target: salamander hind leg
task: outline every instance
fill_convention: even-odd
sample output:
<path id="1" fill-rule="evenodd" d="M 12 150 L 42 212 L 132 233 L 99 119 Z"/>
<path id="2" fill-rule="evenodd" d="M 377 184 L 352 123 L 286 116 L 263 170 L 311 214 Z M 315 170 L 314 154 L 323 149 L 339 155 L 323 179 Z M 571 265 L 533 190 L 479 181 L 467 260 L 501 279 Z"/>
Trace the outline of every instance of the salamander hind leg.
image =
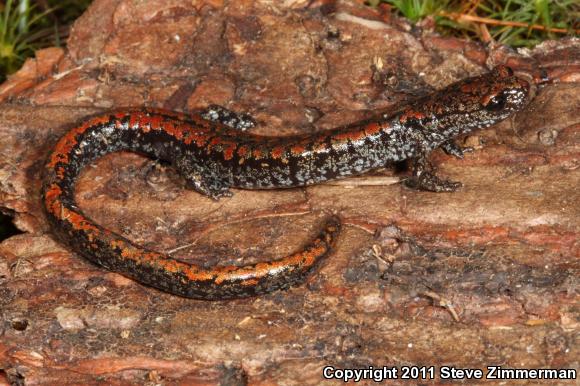
<path id="1" fill-rule="evenodd" d="M 225 108 L 225 107 L 218 105 L 211 105 L 201 111 L 200 115 L 207 120 L 221 123 L 231 128 L 243 131 L 256 126 L 256 121 L 249 114 L 243 113 L 237 113 Z"/>
<path id="2" fill-rule="evenodd" d="M 460 188 L 463 184 L 454 181 L 441 179 L 433 173 L 433 170 L 424 155 L 415 159 L 413 165 L 413 176 L 406 180 L 405 181 L 405 185 L 411 189 L 435 192 L 453 192 Z"/>
<path id="3" fill-rule="evenodd" d="M 440 146 L 441 148 L 446 154 L 451 155 L 457 158 L 463 159 L 464 155 L 464 153 L 468 152 L 472 152 L 474 149 L 471 147 L 462 147 L 460 146 L 452 140 L 449 141 L 444 143 Z"/>
<path id="4" fill-rule="evenodd" d="M 179 173 L 185 180 L 188 187 L 215 200 L 218 200 L 223 197 L 231 197 L 233 193 L 229 190 L 230 184 L 225 177 L 218 172 L 212 171 L 209 167 L 195 163 L 184 157 L 182 157 L 175 162 L 175 166 Z"/>
<path id="5" fill-rule="evenodd" d="M 202 175 L 193 175 L 192 178 L 186 178 L 187 185 L 198 192 L 203 194 L 211 198 L 216 201 L 223 197 L 230 197 L 234 194 L 229 190 L 229 185 L 218 179 L 212 179 Z"/>

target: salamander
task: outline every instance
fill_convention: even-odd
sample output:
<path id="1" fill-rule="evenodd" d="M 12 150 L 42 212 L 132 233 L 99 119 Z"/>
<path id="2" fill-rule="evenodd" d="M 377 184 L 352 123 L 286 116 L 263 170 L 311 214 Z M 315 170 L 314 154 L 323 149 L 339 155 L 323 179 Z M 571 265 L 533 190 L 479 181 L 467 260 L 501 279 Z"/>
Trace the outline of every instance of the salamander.
<path id="1" fill-rule="evenodd" d="M 300 187 L 360 174 L 403 160 L 412 160 L 413 172 L 405 185 L 417 189 L 438 192 L 452 192 L 460 187 L 461 183 L 441 179 L 434 174 L 427 160 L 429 153 L 438 147 L 461 159 L 465 150 L 455 144 L 454 138 L 468 132 L 493 125 L 523 107 L 528 99 L 529 83 L 515 76 L 510 68 L 502 65 L 483 75 L 465 79 L 408 104 L 391 114 L 378 114 L 374 117 L 325 131 L 291 136 L 261 136 L 242 132 L 252 123 L 222 108 L 215 108 L 189 115 L 161 110 L 143 108 L 114 111 L 87 119 L 64 135 L 55 146 L 46 163 L 42 194 L 46 216 L 56 236 L 76 252 L 96 264 L 129 277 L 139 282 L 180 296 L 211 300 L 229 299 L 257 295 L 284 288 L 302 282 L 310 271 L 329 253 L 340 229 L 340 222 L 335 216 L 328 219 L 317 236 L 301 250 L 280 259 L 243 266 L 214 266 L 208 268 L 178 260 L 162 253 L 146 249 L 96 223 L 82 213 L 74 198 L 75 182 L 84 167 L 103 155 L 118 151 L 130 151 L 170 162 L 185 180 L 188 187 L 212 199 L 231 196 L 230 188 L 265 189 Z"/>

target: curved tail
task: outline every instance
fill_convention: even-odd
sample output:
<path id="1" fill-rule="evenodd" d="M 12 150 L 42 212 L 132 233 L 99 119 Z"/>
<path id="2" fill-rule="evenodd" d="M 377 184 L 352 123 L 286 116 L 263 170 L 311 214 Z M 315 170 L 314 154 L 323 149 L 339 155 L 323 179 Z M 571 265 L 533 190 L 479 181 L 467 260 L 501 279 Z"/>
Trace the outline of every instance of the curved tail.
<path id="1" fill-rule="evenodd" d="M 136 151 L 164 159 L 163 146 L 145 150 L 135 139 L 147 134 L 151 129 L 138 123 L 130 124 L 132 113 L 119 113 L 94 118 L 71 130 L 57 143 L 46 165 L 46 174 L 43 186 L 43 201 L 46 214 L 55 234 L 75 251 L 96 264 L 129 277 L 139 282 L 180 296 L 210 300 L 230 299 L 257 295 L 288 287 L 302 282 L 307 275 L 329 252 L 340 229 L 340 221 L 334 217 L 327 219 L 321 232 L 302 250 L 277 260 L 242 266 L 216 266 L 207 268 L 177 260 L 167 255 L 146 249 L 95 223 L 83 214 L 74 200 L 74 190 L 76 179 L 84 166 L 104 154 L 120 150 Z M 161 119 L 175 116 L 165 115 L 154 119 Z M 148 115 L 151 120 L 153 113 Z"/>

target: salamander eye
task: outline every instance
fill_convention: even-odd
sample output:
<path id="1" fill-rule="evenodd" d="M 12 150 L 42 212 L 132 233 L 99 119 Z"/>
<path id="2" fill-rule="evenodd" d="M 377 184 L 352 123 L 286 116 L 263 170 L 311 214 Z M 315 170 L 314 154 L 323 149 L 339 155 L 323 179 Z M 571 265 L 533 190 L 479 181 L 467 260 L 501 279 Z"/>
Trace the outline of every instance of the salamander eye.
<path id="1" fill-rule="evenodd" d="M 504 93 L 501 93 L 491 98 L 488 103 L 485 107 L 488 111 L 497 111 L 501 110 L 505 107 L 506 101 L 506 97 Z"/>

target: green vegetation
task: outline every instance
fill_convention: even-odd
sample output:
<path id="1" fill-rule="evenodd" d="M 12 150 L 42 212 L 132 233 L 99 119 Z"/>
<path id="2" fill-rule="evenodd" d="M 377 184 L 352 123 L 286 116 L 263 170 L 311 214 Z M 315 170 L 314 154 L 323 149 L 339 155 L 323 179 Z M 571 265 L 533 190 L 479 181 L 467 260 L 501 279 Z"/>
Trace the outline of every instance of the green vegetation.
<path id="1" fill-rule="evenodd" d="M 427 17 L 433 17 L 438 31 L 443 34 L 470 38 L 486 42 L 492 40 L 505 44 L 517 47 L 531 47 L 546 39 L 554 39 L 567 35 L 573 35 L 578 36 L 580 32 L 580 3 L 576 0 L 472 0 L 468 1 L 452 0 L 373 0 L 367 2 L 372 6 L 377 6 L 381 3 L 389 4 L 399 13 L 415 23 Z"/>
<path id="2" fill-rule="evenodd" d="M 42 14 L 33 15 L 33 8 L 26 2 L 22 2 L 23 7 L 14 4 L 12 0 L 8 0 L 3 6 L 2 12 L 0 15 L 0 70 L 3 74 L 12 72 L 19 68 L 25 57 L 30 56 L 34 50 L 30 42 L 30 32 L 32 29 L 44 15 Z"/>
<path id="3" fill-rule="evenodd" d="M 414 23 L 428 16 L 437 14 L 440 11 L 446 9 L 449 5 L 450 1 L 442 0 L 394 0 L 390 1 L 384 0 L 376 0 L 368 2 L 372 5 L 375 6 L 382 2 L 390 4 L 404 16 Z"/>
<path id="4" fill-rule="evenodd" d="M 35 50 L 50 46 L 60 46 L 68 34 L 70 23 L 83 12 L 90 3 L 90 0 L 39 0 L 35 1 L 25 0 L 7 0 L 0 3 L 0 82 L 4 81 L 7 75 L 19 69 L 26 58 L 34 55 Z"/>

